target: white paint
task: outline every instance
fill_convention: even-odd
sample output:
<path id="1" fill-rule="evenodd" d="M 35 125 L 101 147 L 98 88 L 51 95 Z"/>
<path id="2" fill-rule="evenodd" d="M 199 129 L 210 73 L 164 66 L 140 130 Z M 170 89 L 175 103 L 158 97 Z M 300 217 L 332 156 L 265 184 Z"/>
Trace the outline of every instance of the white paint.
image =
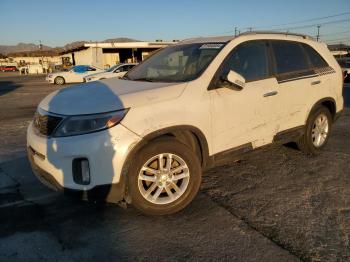
<path id="1" fill-rule="evenodd" d="M 251 142 L 255 148 L 271 143 L 276 133 L 297 126 L 304 125 L 312 107 L 317 101 L 325 97 L 332 97 L 337 103 L 337 112 L 343 109 L 342 84 L 341 69 L 325 44 L 316 42 L 310 39 L 291 35 L 265 34 L 249 34 L 236 37 L 203 38 L 187 40 L 181 43 L 191 43 L 222 42 L 229 41 L 198 79 L 185 83 L 162 83 L 120 80 L 113 78 L 80 85 L 52 93 L 41 102 L 39 107 L 50 112 L 67 115 L 88 114 L 111 111 L 126 108 L 131 108 L 120 124 L 107 130 L 90 134 L 63 138 L 47 138 L 36 134 L 32 125 L 28 126 L 27 143 L 40 153 L 46 156 L 46 160 L 34 159 L 37 165 L 54 176 L 61 185 L 68 188 L 87 190 L 97 185 L 115 183 L 120 180 L 122 166 L 131 149 L 145 136 L 160 129 L 178 125 L 191 125 L 202 131 L 208 143 L 210 155 L 221 152 Z M 216 71 L 230 51 L 242 42 L 256 39 L 293 40 L 308 44 L 316 49 L 336 72 L 335 74 L 321 75 L 319 77 L 287 82 L 279 84 L 274 78 L 246 83 L 242 91 L 237 91 L 226 88 L 211 90 L 207 89 Z M 77 185 L 72 179 L 72 158 L 85 157 L 90 161 L 91 184 L 87 186 Z M 263 97 L 268 92 L 278 92 L 275 96 Z M 311 81 L 322 81 L 319 85 L 311 85 Z M 57 143 L 53 153 L 51 145 Z"/>

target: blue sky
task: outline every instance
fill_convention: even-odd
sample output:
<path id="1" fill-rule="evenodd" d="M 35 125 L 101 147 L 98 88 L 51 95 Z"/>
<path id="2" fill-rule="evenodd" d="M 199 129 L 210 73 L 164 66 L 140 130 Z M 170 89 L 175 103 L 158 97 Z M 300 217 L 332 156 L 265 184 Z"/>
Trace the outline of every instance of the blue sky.
<path id="1" fill-rule="evenodd" d="M 123 1 L 101 0 L 96 1 L 84 0 L 37 1 L 17 0 L 0 0 L 0 5 L 2 26 L 0 28 L 0 45 L 11 45 L 19 42 L 38 43 L 40 39 L 43 44 L 51 46 L 61 46 L 70 42 L 79 40 L 96 41 L 118 37 L 128 37 L 143 40 L 165 39 L 164 40 L 180 39 L 197 36 L 233 34 L 235 25 L 243 30 L 248 27 L 260 29 L 266 28 L 277 29 L 273 25 L 327 16 L 350 11 L 350 0 L 317 0 L 313 1 L 301 0 L 278 1 L 268 0 L 263 1 L 253 0 L 238 1 L 232 0 L 144 0 Z M 350 31 L 350 14 L 313 22 L 297 24 L 293 26 L 336 20 L 349 19 L 341 23 L 325 25 L 321 26 L 321 35 L 324 34 L 324 39 L 345 39 L 343 43 L 350 43 Z M 312 28 L 295 29 L 294 31 L 316 35 L 316 26 Z M 346 32 L 341 34 L 337 32 Z"/>

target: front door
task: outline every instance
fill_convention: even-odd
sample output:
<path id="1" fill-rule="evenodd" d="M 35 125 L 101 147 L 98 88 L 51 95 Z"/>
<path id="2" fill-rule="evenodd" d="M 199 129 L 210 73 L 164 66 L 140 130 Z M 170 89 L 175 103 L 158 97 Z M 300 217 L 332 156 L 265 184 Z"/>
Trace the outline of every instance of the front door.
<path id="1" fill-rule="evenodd" d="M 217 153 L 238 147 L 247 144 L 257 147 L 266 144 L 271 143 L 276 132 L 277 126 L 276 118 L 278 110 L 278 85 L 276 80 L 270 71 L 268 45 L 267 41 L 258 40 L 241 43 L 236 47 L 225 60 L 223 64 L 218 71 L 210 87 L 212 122 L 213 152 Z M 225 78 L 230 70 L 237 72 L 245 78 L 246 82 L 245 87 L 239 91 L 234 90 L 224 87 L 220 79 Z"/>

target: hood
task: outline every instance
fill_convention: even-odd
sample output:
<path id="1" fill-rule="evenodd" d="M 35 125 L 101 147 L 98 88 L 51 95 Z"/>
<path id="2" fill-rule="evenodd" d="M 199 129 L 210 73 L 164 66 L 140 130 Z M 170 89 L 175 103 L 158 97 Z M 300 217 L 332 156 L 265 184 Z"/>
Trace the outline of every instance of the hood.
<path id="1" fill-rule="evenodd" d="M 77 85 L 53 92 L 40 102 L 39 107 L 46 111 L 58 114 L 69 115 L 91 114 L 107 112 L 127 108 L 145 105 L 172 99 L 180 96 L 185 88 L 186 83 L 165 83 L 147 82 L 123 80 L 116 78 L 111 78 L 100 81 L 96 81 Z"/>
<path id="2" fill-rule="evenodd" d="M 102 71 L 104 72 L 101 72 L 90 74 L 86 76 L 85 77 L 85 78 L 94 77 L 102 77 L 106 76 L 113 75 L 115 74 L 117 76 L 116 74 L 112 72 Z"/>

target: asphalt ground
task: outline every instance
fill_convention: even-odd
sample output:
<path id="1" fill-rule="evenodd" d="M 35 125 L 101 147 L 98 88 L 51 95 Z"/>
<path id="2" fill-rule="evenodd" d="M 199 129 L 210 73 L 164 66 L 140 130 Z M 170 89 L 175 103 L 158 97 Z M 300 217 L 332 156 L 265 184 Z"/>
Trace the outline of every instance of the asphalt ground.
<path id="1" fill-rule="evenodd" d="M 348 108 L 334 126 L 332 136 L 324 152 L 317 156 L 308 156 L 291 147 L 281 146 L 271 146 L 243 155 L 239 160 L 207 171 L 203 176 L 203 184 L 200 192 L 193 202 L 184 210 L 171 216 L 155 217 L 146 216 L 131 207 L 124 209 L 116 205 L 104 205 L 79 201 L 52 191 L 41 185 L 31 172 L 25 153 L 26 129 L 40 100 L 52 91 L 62 88 L 45 82 L 43 76 L 20 76 L 15 73 L 1 73 L 0 78 L 0 261 L 75 261 L 79 260 L 92 261 L 130 260 L 147 261 L 195 261 L 199 260 L 250 261 L 350 261 L 350 215 L 350 112 Z M 350 84 L 344 86 L 345 106 L 350 107 Z"/>

